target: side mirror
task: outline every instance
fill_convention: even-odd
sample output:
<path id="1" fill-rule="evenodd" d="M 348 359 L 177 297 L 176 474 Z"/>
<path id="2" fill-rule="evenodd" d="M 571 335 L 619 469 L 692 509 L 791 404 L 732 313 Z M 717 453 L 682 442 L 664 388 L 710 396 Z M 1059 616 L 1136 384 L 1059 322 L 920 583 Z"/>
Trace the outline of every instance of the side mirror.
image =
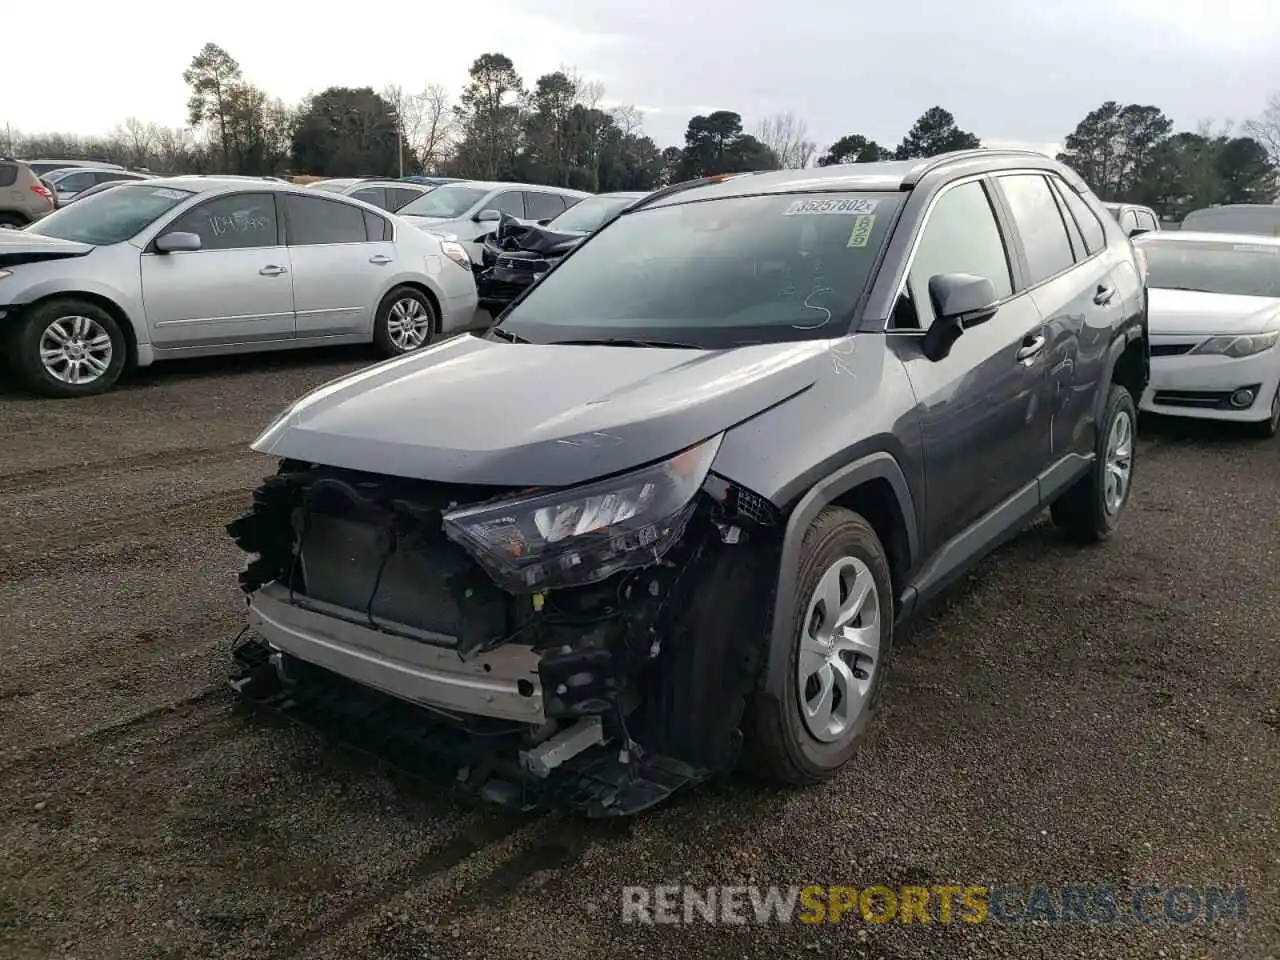
<path id="1" fill-rule="evenodd" d="M 1129 230 L 1127 236 L 1131 238 L 1150 232 L 1147 228 L 1139 227 L 1134 227 Z"/>
<path id="2" fill-rule="evenodd" d="M 199 251 L 203 246 L 200 237 L 194 233 L 177 231 L 164 234 L 155 241 L 156 250 L 162 253 L 191 252 Z"/>
<path id="3" fill-rule="evenodd" d="M 493 209 L 484 209 L 475 215 L 474 220 L 477 222 L 495 222 L 500 220 L 502 214 L 498 211 Z"/>
<path id="4" fill-rule="evenodd" d="M 931 361 L 939 361 L 948 355 L 956 341 L 968 327 L 983 323 L 995 315 L 998 309 L 998 298 L 993 284 L 988 278 L 958 273 L 934 275 L 928 282 L 928 290 L 935 318 L 924 339 L 923 351 Z"/>
<path id="5" fill-rule="evenodd" d="M 538 226 L 545 226 L 549 224 L 552 218 L 543 218 L 536 221 Z"/>

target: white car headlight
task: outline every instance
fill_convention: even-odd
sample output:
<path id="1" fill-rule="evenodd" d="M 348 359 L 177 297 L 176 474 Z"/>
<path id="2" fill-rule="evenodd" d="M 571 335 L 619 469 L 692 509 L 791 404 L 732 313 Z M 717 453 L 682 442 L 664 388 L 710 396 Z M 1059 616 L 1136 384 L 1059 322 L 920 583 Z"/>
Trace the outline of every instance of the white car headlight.
<path id="1" fill-rule="evenodd" d="M 1263 352 L 1275 346 L 1280 337 L 1280 330 L 1260 334 L 1217 337 L 1208 339 L 1191 350 L 1191 354 L 1212 355 L 1220 355 L 1232 358 L 1243 358 Z"/>
<path id="2" fill-rule="evenodd" d="M 467 250 L 457 240 L 441 239 L 441 251 L 443 255 L 467 271 L 471 270 L 472 262 Z"/>
<path id="3" fill-rule="evenodd" d="M 572 488 L 512 497 L 450 512 L 442 517 L 446 535 L 469 551 L 499 585 L 515 594 L 596 583 L 621 571 L 654 563 L 678 541 L 696 507 L 695 497 L 721 444 L 722 433 L 660 462 L 626 474 Z"/>

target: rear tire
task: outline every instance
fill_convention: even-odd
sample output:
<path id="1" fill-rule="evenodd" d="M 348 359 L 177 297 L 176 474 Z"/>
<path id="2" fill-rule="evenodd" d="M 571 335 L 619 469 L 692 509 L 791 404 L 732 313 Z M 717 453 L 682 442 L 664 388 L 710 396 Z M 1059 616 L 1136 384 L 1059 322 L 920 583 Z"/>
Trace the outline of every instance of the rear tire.
<path id="1" fill-rule="evenodd" d="M 1280 387 L 1279 385 L 1271 403 L 1271 414 L 1268 420 L 1248 424 L 1249 432 L 1254 436 L 1265 439 L 1271 439 L 1280 434 Z"/>
<path id="2" fill-rule="evenodd" d="M 810 784 L 830 777 L 847 763 L 864 741 L 881 701 L 893 639 L 895 608 L 888 559 L 876 532 L 862 516 L 844 508 L 826 507 L 812 523 L 803 538 L 795 595 L 798 600 L 790 634 L 789 660 L 782 700 L 762 697 L 753 705 L 748 749 L 751 769 L 765 778 L 791 784 Z"/>
<path id="3" fill-rule="evenodd" d="M 416 288 L 401 286 L 393 289 L 382 300 L 375 315 L 374 334 L 374 344 L 381 353 L 389 357 L 399 356 L 427 345 L 438 331 L 439 318 L 430 298 Z"/>
<path id="4" fill-rule="evenodd" d="M 17 377 L 33 391 L 49 397 L 68 398 L 98 394 L 110 389 L 119 379 L 127 360 L 127 342 L 119 324 L 110 313 L 93 303 L 75 298 L 56 298 L 29 309 L 13 331 L 11 364 Z"/>
<path id="5" fill-rule="evenodd" d="M 1112 385 L 1096 441 L 1094 463 L 1089 472 L 1051 504 L 1051 517 L 1071 541 L 1083 545 L 1107 540 L 1118 524 L 1131 493 L 1135 458 L 1137 413 L 1132 396 L 1123 386 Z"/>
<path id="6" fill-rule="evenodd" d="M 16 228 L 20 228 L 26 226 L 28 222 L 25 218 L 17 214 L 9 212 L 0 212 L 0 226 L 11 226 Z"/>

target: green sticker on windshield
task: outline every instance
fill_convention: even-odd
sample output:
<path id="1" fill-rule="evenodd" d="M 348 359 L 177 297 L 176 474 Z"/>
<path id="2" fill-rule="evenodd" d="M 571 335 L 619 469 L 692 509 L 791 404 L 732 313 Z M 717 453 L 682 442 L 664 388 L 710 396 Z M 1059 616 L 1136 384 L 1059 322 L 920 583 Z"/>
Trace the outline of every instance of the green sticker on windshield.
<path id="1" fill-rule="evenodd" d="M 876 218 L 874 214 L 867 215 L 865 214 L 854 217 L 851 233 L 846 246 L 848 248 L 861 248 L 867 246 L 871 232 L 874 226 Z"/>

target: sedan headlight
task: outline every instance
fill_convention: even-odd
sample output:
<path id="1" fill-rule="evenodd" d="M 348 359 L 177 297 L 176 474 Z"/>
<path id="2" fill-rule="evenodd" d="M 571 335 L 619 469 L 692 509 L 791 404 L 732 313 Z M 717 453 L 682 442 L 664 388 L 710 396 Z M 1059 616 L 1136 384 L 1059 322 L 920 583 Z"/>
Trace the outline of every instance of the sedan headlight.
<path id="1" fill-rule="evenodd" d="M 1243 358 L 1260 353 L 1274 346 L 1280 338 L 1280 330 L 1265 333 L 1250 335 L 1215 337 L 1208 339 L 1192 349 L 1189 353 L 1205 355 L 1220 355 L 1232 358 Z"/>
<path id="2" fill-rule="evenodd" d="M 467 271 L 471 270 L 472 262 L 467 250 L 457 240 L 441 239 L 441 251 L 443 255 Z"/>
<path id="3" fill-rule="evenodd" d="M 527 593 L 599 582 L 623 570 L 644 566 L 656 561 L 679 540 L 696 507 L 695 497 L 719 448 L 722 435 L 717 435 L 668 459 L 635 471 L 581 486 L 508 498 L 450 512 L 442 520 L 447 536 L 468 550 L 499 585 L 513 593 Z"/>

